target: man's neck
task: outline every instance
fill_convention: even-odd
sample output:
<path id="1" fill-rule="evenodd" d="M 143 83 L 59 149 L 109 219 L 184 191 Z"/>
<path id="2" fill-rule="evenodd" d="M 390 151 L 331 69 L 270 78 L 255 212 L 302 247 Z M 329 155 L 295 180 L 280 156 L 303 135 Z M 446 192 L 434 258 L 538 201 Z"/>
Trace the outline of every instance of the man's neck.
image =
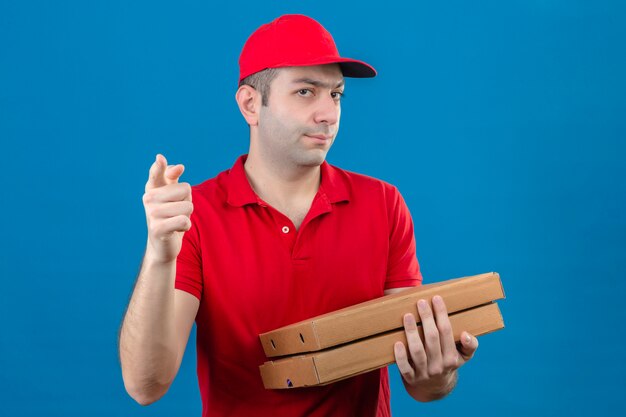
<path id="1" fill-rule="evenodd" d="M 305 205 L 307 211 L 320 186 L 321 176 L 319 166 L 310 167 L 281 165 L 258 157 L 252 152 L 244 164 L 246 175 L 250 184 L 257 195 L 263 200 L 288 216 L 292 210 L 302 210 Z"/>

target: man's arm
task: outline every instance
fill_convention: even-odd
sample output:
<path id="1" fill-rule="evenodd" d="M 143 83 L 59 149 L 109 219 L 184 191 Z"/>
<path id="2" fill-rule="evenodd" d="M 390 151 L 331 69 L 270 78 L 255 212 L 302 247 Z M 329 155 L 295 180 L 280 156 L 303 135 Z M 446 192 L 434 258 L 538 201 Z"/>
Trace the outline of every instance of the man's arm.
<path id="1" fill-rule="evenodd" d="M 191 226 L 190 216 L 193 209 L 190 185 L 177 182 L 184 169 L 183 165 L 168 166 L 164 156 L 158 155 L 150 170 L 150 175 L 143 198 L 148 227 L 148 241 L 142 266 L 120 331 L 119 350 L 124 383 L 128 393 L 140 404 L 147 405 L 159 399 L 169 388 L 178 370 L 199 305 L 199 300 L 192 295 L 175 289 L 176 258 L 182 246 L 182 236 Z"/>
<path id="2" fill-rule="evenodd" d="M 398 368 L 403 378 L 403 382 L 407 391 L 414 399 L 424 402 L 436 400 L 444 397 L 452 391 L 456 384 L 458 377 L 457 370 L 472 358 L 478 346 L 478 340 L 467 332 L 462 332 L 460 346 L 455 343 L 445 304 L 441 296 L 435 296 L 432 300 L 433 310 L 425 300 L 419 300 L 417 304 L 424 335 L 424 341 L 420 338 L 415 317 L 411 314 L 406 314 L 404 318 L 404 324 L 409 352 L 402 342 L 395 343 L 394 352 Z M 405 290 L 405 288 L 386 290 L 385 295 Z"/>

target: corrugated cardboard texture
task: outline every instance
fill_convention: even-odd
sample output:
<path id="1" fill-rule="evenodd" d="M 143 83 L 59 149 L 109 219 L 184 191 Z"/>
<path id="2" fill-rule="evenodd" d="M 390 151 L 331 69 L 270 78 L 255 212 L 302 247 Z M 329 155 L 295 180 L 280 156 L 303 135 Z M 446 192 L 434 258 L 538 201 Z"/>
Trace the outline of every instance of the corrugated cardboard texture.
<path id="1" fill-rule="evenodd" d="M 259 335 L 266 356 L 272 357 L 316 351 L 403 327 L 402 318 L 406 313 L 412 313 L 418 318 L 416 303 L 419 299 L 431 300 L 434 295 L 439 295 L 444 298 L 449 314 L 504 298 L 504 294 L 499 275 L 494 272 L 429 284 L 372 300 L 303 321 Z"/>
<path id="2" fill-rule="evenodd" d="M 260 366 L 261 374 L 265 388 L 272 389 L 290 388 L 323 385 L 386 366 L 395 362 L 393 346 L 398 340 L 406 344 L 405 330 L 398 330 L 322 351 L 268 362 Z M 465 330 L 476 336 L 482 335 L 504 328 L 504 323 L 496 302 L 450 315 L 450 320 L 452 327 L 455 341 L 459 341 L 461 332 Z M 423 341 L 422 325 L 417 325 L 421 336 Z"/>

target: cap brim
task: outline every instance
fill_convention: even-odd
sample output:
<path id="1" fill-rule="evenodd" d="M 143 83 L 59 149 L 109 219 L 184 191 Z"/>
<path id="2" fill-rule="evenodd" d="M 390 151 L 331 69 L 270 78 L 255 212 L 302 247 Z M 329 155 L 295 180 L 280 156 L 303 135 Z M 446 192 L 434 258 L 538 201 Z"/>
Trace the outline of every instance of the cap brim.
<path id="1" fill-rule="evenodd" d="M 365 62 L 349 58 L 333 56 L 334 57 L 323 57 L 311 60 L 307 60 L 306 62 L 283 62 L 272 65 L 271 68 L 276 68 L 294 66 L 308 66 L 332 64 L 339 64 L 344 77 L 361 78 L 368 78 L 375 77 L 377 74 L 376 70 L 371 66 Z"/>
<path id="2" fill-rule="evenodd" d="M 352 59 L 342 58 L 342 61 L 338 62 L 341 68 L 344 77 L 363 78 L 368 78 L 375 77 L 377 74 L 376 70 L 371 66 L 364 62 Z"/>

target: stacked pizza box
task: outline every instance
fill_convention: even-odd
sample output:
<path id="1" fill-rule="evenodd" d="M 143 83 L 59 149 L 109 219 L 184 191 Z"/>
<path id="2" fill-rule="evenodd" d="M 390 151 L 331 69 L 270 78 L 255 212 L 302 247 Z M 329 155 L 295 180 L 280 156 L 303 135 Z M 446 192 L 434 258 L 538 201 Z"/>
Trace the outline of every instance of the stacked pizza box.
<path id="1" fill-rule="evenodd" d="M 395 362 L 393 345 L 398 341 L 407 344 L 402 319 L 406 313 L 412 313 L 416 318 L 421 337 L 423 338 L 417 306 L 418 299 L 431 301 L 433 296 L 439 295 L 445 300 L 455 339 L 458 343 L 462 330 L 478 336 L 504 328 L 503 319 L 496 301 L 505 297 L 499 275 L 495 272 L 454 279 L 425 285 L 365 302 L 290 325 L 259 335 L 266 357 L 273 359 L 259 366 L 264 385 L 267 389 L 280 389 L 324 385 L 389 365 Z"/>

